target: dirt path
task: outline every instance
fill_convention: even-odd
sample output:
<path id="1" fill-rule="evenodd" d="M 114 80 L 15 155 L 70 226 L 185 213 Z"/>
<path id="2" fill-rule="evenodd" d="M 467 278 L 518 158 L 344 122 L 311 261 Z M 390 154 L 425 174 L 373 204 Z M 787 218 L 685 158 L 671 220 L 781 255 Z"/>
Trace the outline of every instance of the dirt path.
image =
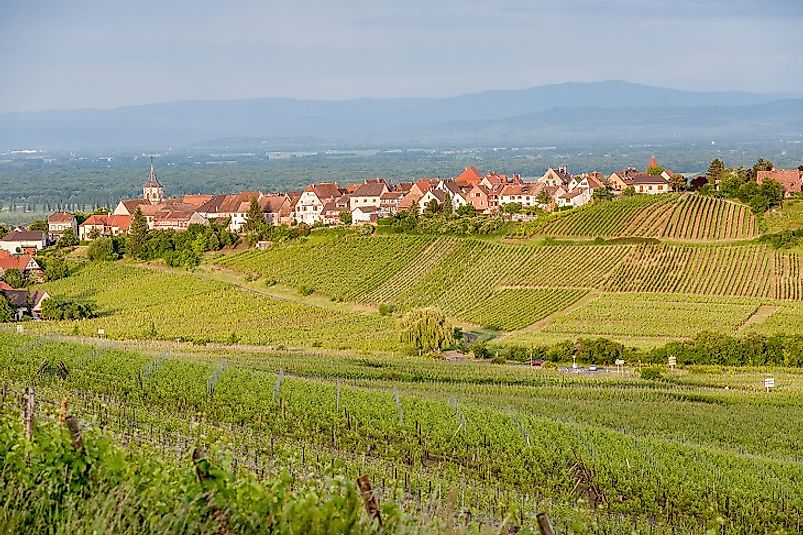
<path id="1" fill-rule="evenodd" d="M 738 332 L 742 332 L 746 330 L 751 326 L 759 324 L 763 322 L 773 315 L 780 307 L 775 305 L 760 305 L 755 310 L 737 329 Z"/>

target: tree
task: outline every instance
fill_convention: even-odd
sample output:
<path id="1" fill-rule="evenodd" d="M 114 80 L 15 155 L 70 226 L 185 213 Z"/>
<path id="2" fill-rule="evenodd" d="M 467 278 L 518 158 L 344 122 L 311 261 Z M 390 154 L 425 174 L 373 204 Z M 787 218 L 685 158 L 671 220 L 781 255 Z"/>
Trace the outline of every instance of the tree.
<path id="1" fill-rule="evenodd" d="M 431 216 L 435 215 L 440 212 L 440 207 L 439 203 L 437 199 L 431 199 L 426 205 L 424 211 L 424 216 Z"/>
<path id="2" fill-rule="evenodd" d="M 715 184 L 719 182 L 722 178 L 725 171 L 725 165 L 723 161 L 717 158 L 713 160 L 710 164 L 706 175 L 708 179 L 710 184 Z"/>
<path id="3" fill-rule="evenodd" d="M 15 268 L 5 269 L 4 278 L 5 282 L 13 288 L 17 289 L 23 287 L 25 283 L 24 275 L 19 269 Z"/>
<path id="4" fill-rule="evenodd" d="M 655 166 L 647 169 L 647 174 L 651 176 L 658 176 L 662 174 L 665 170 L 663 167 L 659 166 Z"/>
<path id="5" fill-rule="evenodd" d="M 13 321 L 15 314 L 15 309 L 13 308 L 4 294 L 0 293 L 0 323 Z"/>
<path id="6" fill-rule="evenodd" d="M 87 258 L 91 261 L 110 261 L 117 260 L 118 256 L 114 248 L 114 244 L 111 238 L 107 237 L 99 237 L 91 242 L 87 249 Z"/>
<path id="7" fill-rule="evenodd" d="M 511 220 L 512 216 L 521 212 L 522 210 L 522 204 L 517 202 L 511 203 L 506 203 L 501 206 L 500 210 L 502 214 L 507 214 Z"/>
<path id="8" fill-rule="evenodd" d="M 34 221 L 28 226 L 28 230 L 33 231 L 41 231 L 47 233 L 49 230 L 49 226 L 46 220 L 39 219 Z"/>
<path id="9" fill-rule="evenodd" d="M 61 248 L 66 247 L 70 247 L 78 245 L 80 243 L 78 238 L 73 228 L 67 228 L 57 242 L 57 247 Z"/>
<path id="10" fill-rule="evenodd" d="M 775 180 L 770 179 L 763 181 L 759 188 L 760 194 L 765 196 L 768 201 L 768 206 L 772 207 L 780 205 L 784 197 L 784 190 L 782 185 Z"/>
<path id="11" fill-rule="evenodd" d="M 344 210 L 339 214 L 339 218 L 340 222 L 344 225 L 351 225 L 352 223 L 352 214 L 349 210 Z"/>
<path id="12" fill-rule="evenodd" d="M 459 206 L 456 211 L 455 210 L 456 215 L 463 217 L 468 217 L 476 215 L 476 210 L 472 204 L 467 204 Z"/>
<path id="13" fill-rule="evenodd" d="M 146 257 L 148 249 L 148 227 L 147 220 L 138 206 L 132 219 L 129 232 L 126 243 L 126 255 L 130 258 L 142 259 Z"/>
<path id="14" fill-rule="evenodd" d="M 757 175 L 758 171 L 770 171 L 774 169 L 774 165 L 771 161 L 759 158 L 756 162 L 748 172 L 748 180 L 754 181 L 757 179 Z"/>
<path id="15" fill-rule="evenodd" d="M 248 233 L 257 233 L 265 228 L 265 224 L 264 213 L 256 197 L 255 197 L 250 200 L 249 208 L 246 214 L 246 220 L 242 228 L 243 232 Z"/>
<path id="16" fill-rule="evenodd" d="M 622 195 L 625 197 L 632 197 L 636 195 L 637 193 L 634 186 L 630 185 L 632 186 L 628 186 L 622 191 Z"/>
<path id="17" fill-rule="evenodd" d="M 442 213 L 447 216 L 453 214 L 452 196 L 447 192 L 444 197 L 442 208 Z"/>
<path id="18" fill-rule="evenodd" d="M 69 271 L 67 263 L 63 257 L 59 256 L 50 256 L 47 260 L 45 265 L 44 274 L 46 281 L 52 281 L 64 278 L 68 275 Z"/>
<path id="19" fill-rule="evenodd" d="M 452 327 L 448 322 L 446 316 L 442 311 L 432 308 L 427 308 L 411 311 L 402 319 L 400 340 L 418 352 L 440 351 L 454 343 L 454 335 Z"/>
<path id="20" fill-rule="evenodd" d="M 684 190 L 687 184 L 686 180 L 684 176 L 676 173 L 670 176 L 669 184 L 673 191 L 679 192 Z"/>
<path id="21" fill-rule="evenodd" d="M 611 191 L 606 187 L 601 187 L 603 188 L 598 188 L 594 190 L 592 197 L 594 202 L 600 202 L 611 201 L 613 197 Z"/>

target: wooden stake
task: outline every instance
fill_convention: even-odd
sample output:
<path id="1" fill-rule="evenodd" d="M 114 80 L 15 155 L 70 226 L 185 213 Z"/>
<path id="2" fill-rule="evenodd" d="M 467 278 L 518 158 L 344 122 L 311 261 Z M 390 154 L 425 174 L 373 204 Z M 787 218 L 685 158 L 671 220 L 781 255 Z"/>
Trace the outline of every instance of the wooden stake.
<path id="1" fill-rule="evenodd" d="M 541 535 L 554 535 L 554 531 L 550 521 L 546 513 L 537 513 L 537 520 L 539 528 Z"/>
<path id="2" fill-rule="evenodd" d="M 66 426 L 66 421 L 68 410 L 68 402 L 65 396 L 61 401 L 60 406 L 60 413 L 59 422 L 61 426 Z"/>
<path id="3" fill-rule="evenodd" d="M 382 521 L 377 499 L 367 476 L 363 475 L 357 478 L 358 487 L 364 502 L 365 508 L 370 518 L 377 521 L 379 526 L 382 527 Z"/>
<path id="4" fill-rule="evenodd" d="M 23 401 L 24 405 L 23 412 L 23 424 L 26 430 L 26 435 L 29 441 L 32 439 L 35 423 L 35 393 L 33 387 L 26 387 L 24 391 L 24 397 Z"/>
<path id="5" fill-rule="evenodd" d="M 66 425 L 70 433 L 74 450 L 82 452 L 84 451 L 84 446 L 82 437 L 82 433 L 80 425 L 77 419 L 73 416 L 67 416 L 65 420 Z"/>

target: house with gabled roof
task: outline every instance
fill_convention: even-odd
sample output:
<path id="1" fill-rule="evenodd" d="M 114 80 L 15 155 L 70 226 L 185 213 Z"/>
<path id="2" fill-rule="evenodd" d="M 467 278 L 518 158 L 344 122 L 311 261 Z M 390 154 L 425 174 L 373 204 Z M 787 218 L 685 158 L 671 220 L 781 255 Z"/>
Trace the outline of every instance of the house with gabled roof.
<path id="1" fill-rule="evenodd" d="M 538 181 L 550 186 L 560 186 L 567 188 L 571 181 L 572 177 L 565 166 L 560 166 L 556 168 L 550 167 Z"/>
<path id="2" fill-rule="evenodd" d="M 357 207 L 362 206 L 373 206 L 379 208 L 381 203 L 381 196 L 390 191 L 387 183 L 382 179 L 375 179 L 370 181 L 366 181 L 350 194 L 350 209 L 352 210 Z"/>
<path id="3" fill-rule="evenodd" d="M 311 225 L 318 223 L 323 223 L 322 214 L 323 208 L 325 204 L 347 193 L 346 189 L 341 189 L 337 182 L 325 183 L 310 184 L 304 189 L 297 202 L 294 209 L 296 222 L 301 222 Z"/>
<path id="4" fill-rule="evenodd" d="M 72 229 L 77 238 L 78 232 L 78 226 L 76 218 L 71 212 L 62 211 L 58 211 L 48 216 L 47 220 L 48 226 L 48 238 L 52 244 L 58 241 L 68 229 Z"/>
<path id="5" fill-rule="evenodd" d="M 380 216 L 380 211 L 378 207 L 374 206 L 358 206 L 351 210 L 352 221 L 352 225 L 371 224 L 376 223 L 376 222 Z"/>
<path id="6" fill-rule="evenodd" d="M 48 292 L 40 291 L 29 292 L 28 290 L 4 289 L 0 290 L 15 311 L 14 321 L 21 321 L 26 314 L 38 320 L 42 309 L 42 303 L 49 298 Z"/>
<path id="7" fill-rule="evenodd" d="M 6 270 L 13 269 L 19 270 L 24 276 L 28 277 L 41 272 L 41 266 L 38 264 L 33 256 L 28 254 L 16 255 L 12 254 L 5 250 L 0 250 L 0 276 L 4 275 Z"/>
<path id="8" fill-rule="evenodd" d="M 796 193 L 801 193 L 803 190 L 803 171 L 796 169 L 789 170 L 781 169 L 775 169 L 768 171 L 757 171 L 756 182 L 760 184 L 767 180 L 773 180 L 781 184 L 784 192 L 784 196 L 788 197 Z"/>
<path id="9" fill-rule="evenodd" d="M 15 229 L 10 232 L 0 240 L 0 250 L 4 250 L 12 254 L 23 253 L 29 253 L 34 254 L 46 246 L 46 240 L 45 233 L 41 231 L 34 231 Z"/>
<path id="10" fill-rule="evenodd" d="M 104 236 L 108 237 L 127 234 L 130 228 L 132 217 L 124 215 L 93 214 L 79 226 L 79 238 L 83 241 L 90 240 L 97 236 Z"/>
<path id="11" fill-rule="evenodd" d="M 407 193 L 400 191 L 391 191 L 385 193 L 380 196 L 380 217 L 384 217 L 395 214 L 401 210 L 400 206 Z"/>
<path id="12" fill-rule="evenodd" d="M 421 213 L 423 213 L 429 204 L 434 200 L 440 207 L 444 203 L 446 199 L 447 191 L 435 189 L 434 188 L 427 191 L 417 202 L 418 207 Z"/>
<path id="13" fill-rule="evenodd" d="M 471 186 L 479 184 L 482 180 L 483 176 L 476 167 L 472 166 L 468 166 L 459 174 L 454 178 L 454 182 L 458 183 L 458 184 Z"/>
<path id="14" fill-rule="evenodd" d="M 280 224 L 281 210 L 287 200 L 287 195 L 275 194 L 269 194 L 262 197 L 259 202 L 262 209 L 264 218 L 267 224 L 276 225 Z"/>

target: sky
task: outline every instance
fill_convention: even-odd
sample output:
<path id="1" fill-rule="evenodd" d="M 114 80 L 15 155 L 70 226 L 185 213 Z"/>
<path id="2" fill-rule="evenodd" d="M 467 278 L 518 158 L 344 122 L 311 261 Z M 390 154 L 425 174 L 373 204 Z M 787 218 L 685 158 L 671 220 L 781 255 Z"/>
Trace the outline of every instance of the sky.
<path id="1" fill-rule="evenodd" d="M 106 108 L 154 102 L 272 97 L 328 99 L 450 96 L 494 89 L 516 89 L 552 83 L 617 79 L 689 90 L 803 91 L 803 0 L 346 0 L 238 1 L 2 0 L 0 10 L 0 112 L 43 109 Z"/>

